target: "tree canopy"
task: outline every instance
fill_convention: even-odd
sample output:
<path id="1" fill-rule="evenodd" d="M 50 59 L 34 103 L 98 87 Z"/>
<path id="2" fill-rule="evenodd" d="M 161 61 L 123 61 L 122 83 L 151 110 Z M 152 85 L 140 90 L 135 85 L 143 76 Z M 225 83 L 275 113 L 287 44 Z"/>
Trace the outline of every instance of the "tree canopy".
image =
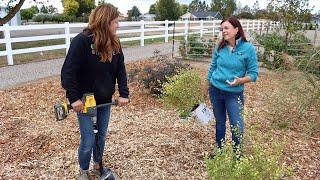
<path id="1" fill-rule="evenodd" d="M 202 1 L 197 0 L 193 0 L 189 5 L 189 11 L 208 11 L 210 9 L 208 5 L 207 5 L 205 1 L 202 2 Z"/>
<path id="2" fill-rule="evenodd" d="M 180 14 L 179 7 L 179 3 L 174 0 L 158 0 L 156 3 L 156 19 L 159 20 L 176 20 L 179 18 Z"/>
<path id="3" fill-rule="evenodd" d="M 216 12 L 220 12 L 220 13 L 224 18 L 228 17 L 232 15 L 236 9 L 236 4 L 235 0 L 212 0 L 211 6 L 211 10 Z"/>
<path id="4" fill-rule="evenodd" d="M 131 10 L 128 10 L 128 20 L 131 21 L 135 21 L 139 20 L 139 16 L 141 15 L 140 11 L 137 6 L 133 6 Z"/>

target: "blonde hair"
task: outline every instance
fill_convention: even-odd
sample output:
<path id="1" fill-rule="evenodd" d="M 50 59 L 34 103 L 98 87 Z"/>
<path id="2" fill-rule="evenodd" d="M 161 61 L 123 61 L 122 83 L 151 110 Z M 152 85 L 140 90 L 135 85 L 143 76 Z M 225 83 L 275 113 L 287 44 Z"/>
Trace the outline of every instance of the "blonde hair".
<path id="1" fill-rule="evenodd" d="M 109 27 L 112 21 L 118 17 L 119 15 L 117 8 L 110 4 L 103 4 L 98 6 L 91 12 L 91 13 L 89 17 L 88 30 L 93 34 L 94 42 L 94 47 L 96 52 L 100 53 L 102 62 L 103 61 L 107 61 L 111 62 L 113 53 L 119 53 L 120 51 L 120 42 L 117 36 L 111 33 Z"/>

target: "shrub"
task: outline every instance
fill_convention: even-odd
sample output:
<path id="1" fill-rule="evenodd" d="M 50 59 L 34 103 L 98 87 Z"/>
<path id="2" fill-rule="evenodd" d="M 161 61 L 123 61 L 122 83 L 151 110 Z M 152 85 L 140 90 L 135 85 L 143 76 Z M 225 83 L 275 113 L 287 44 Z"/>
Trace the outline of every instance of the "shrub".
<path id="1" fill-rule="evenodd" d="M 260 44 L 264 47 L 266 51 L 270 51 L 273 50 L 279 52 L 283 52 L 281 51 L 285 50 L 285 43 L 284 38 L 280 36 L 280 35 L 276 33 L 271 33 L 273 34 L 269 34 L 257 35 L 257 38 L 256 38 Z"/>
<path id="2" fill-rule="evenodd" d="M 223 150 L 218 150 L 214 159 L 207 159 L 206 162 L 208 173 L 210 178 L 218 180 L 231 179 L 229 180 L 244 179 L 251 179 L 255 180 L 262 179 L 280 179 L 285 174 L 287 170 L 283 167 L 279 166 L 278 161 L 280 155 L 266 149 L 261 146 L 258 143 L 252 148 L 251 155 L 242 157 L 239 161 L 235 156 L 231 145 L 226 145 Z"/>
<path id="3" fill-rule="evenodd" d="M 169 106 L 176 107 L 181 117 L 187 117 L 195 104 L 199 103 L 204 101 L 204 96 L 202 82 L 200 76 L 200 75 L 197 71 L 193 70 L 182 70 L 176 75 L 168 79 L 168 83 L 167 81 L 163 86 L 163 97 L 165 104 Z"/>
<path id="4" fill-rule="evenodd" d="M 151 59 L 147 61 L 142 61 L 140 66 L 133 68 L 132 67 L 128 73 L 129 81 L 132 82 L 137 80 L 137 81 L 141 82 L 144 86 L 146 88 L 150 91 L 151 95 L 158 97 L 162 94 L 163 83 L 167 82 L 169 77 L 176 75 L 179 71 L 183 69 L 187 69 L 189 65 L 187 64 L 182 64 L 182 62 L 171 59 L 166 56 L 160 56 L 156 55 L 159 53 L 156 49 L 154 59 Z"/>
<path id="5" fill-rule="evenodd" d="M 164 64 L 164 65 L 157 68 L 152 67 L 150 66 L 146 66 L 144 69 L 144 70 L 147 74 L 147 76 L 141 79 L 145 87 L 149 89 L 151 94 L 157 96 L 161 95 L 162 93 L 163 84 L 169 80 L 167 78 L 171 77 L 178 73 L 178 72 L 180 69 L 184 69 L 187 67 L 186 66 L 182 64 L 177 62 L 173 62 L 173 63 L 168 62 Z"/>

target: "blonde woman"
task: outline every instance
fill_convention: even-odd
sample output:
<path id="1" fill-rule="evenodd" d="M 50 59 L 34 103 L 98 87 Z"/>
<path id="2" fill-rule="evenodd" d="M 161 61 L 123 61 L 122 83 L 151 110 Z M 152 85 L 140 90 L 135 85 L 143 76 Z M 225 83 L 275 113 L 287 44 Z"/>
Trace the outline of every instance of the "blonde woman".
<path id="1" fill-rule="evenodd" d="M 127 78 L 123 55 L 119 40 L 116 34 L 118 26 L 118 18 L 119 14 L 116 8 L 110 4 L 104 4 L 95 8 L 90 15 L 88 26 L 72 40 L 69 50 L 62 68 L 61 75 L 62 86 L 66 91 L 66 95 L 73 108 L 77 113 L 78 121 L 81 135 L 80 144 L 78 151 L 78 157 L 80 168 L 80 172 L 79 179 L 89 179 L 89 166 L 91 159 L 91 154 L 94 162 L 93 172 L 100 176 L 109 177 L 108 179 L 114 179 L 110 169 L 102 166 L 102 160 L 105 143 L 105 138 L 108 126 L 110 115 L 110 106 L 97 108 L 98 143 L 95 142 L 95 136 L 93 130 L 93 124 L 90 116 L 82 112 L 84 106 L 81 99 L 85 93 L 93 93 L 97 104 L 101 104 L 111 102 L 111 98 L 115 91 L 115 86 L 117 81 L 120 96 L 117 100 L 119 106 L 123 106 L 129 104 L 129 91 L 127 85 Z"/>

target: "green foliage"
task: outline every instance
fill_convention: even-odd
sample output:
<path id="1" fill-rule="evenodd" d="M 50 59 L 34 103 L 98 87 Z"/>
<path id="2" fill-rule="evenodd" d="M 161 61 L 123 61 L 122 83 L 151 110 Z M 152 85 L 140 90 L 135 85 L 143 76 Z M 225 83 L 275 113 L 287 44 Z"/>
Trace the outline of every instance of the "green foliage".
<path id="1" fill-rule="evenodd" d="M 22 9 L 21 12 L 21 17 L 23 20 L 27 20 L 27 22 L 30 18 L 31 20 L 34 14 L 30 9 Z"/>
<path id="2" fill-rule="evenodd" d="M 264 54 L 259 54 L 259 59 L 265 63 L 269 69 L 292 69 L 295 63 L 293 58 L 290 58 L 288 55 L 305 55 L 312 47 L 306 44 L 310 43 L 310 40 L 302 34 L 296 33 L 295 35 L 288 39 L 288 42 L 290 43 L 288 47 L 288 55 L 284 53 L 286 45 L 285 45 L 285 37 L 277 33 L 257 35 L 256 38 L 260 44 L 264 47 L 265 51 Z M 292 59 L 293 62 L 290 61 Z"/>
<path id="3" fill-rule="evenodd" d="M 188 11 L 188 5 L 184 4 L 181 4 L 179 7 L 180 16 L 186 14 Z"/>
<path id="4" fill-rule="evenodd" d="M 269 34 L 257 35 L 256 39 L 257 39 L 260 44 L 264 47 L 266 51 L 270 51 L 273 50 L 279 52 L 280 52 L 284 51 L 285 47 L 284 38 L 279 35 L 280 34 L 273 32 L 275 33 Z"/>
<path id="5" fill-rule="evenodd" d="M 48 11 L 48 7 L 43 5 L 42 5 L 40 9 L 40 13 L 46 14 L 50 11 Z"/>
<path id="6" fill-rule="evenodd" d="M 156 14 L 156 4 L 152 4 L 149 9 L 149 14 Z"/>
<path id="7" fill-rule="evenodd" d="M 232 148 L 231 144 L 227 143 L 223 149 L 216 150 L 214 159 L 206 159 L 206 164 L 208 172 L 210 179 L 220 180 L 229 179 L 227 180 L 246 179 L 254 180 L 267 179 L 280 179 L 286 175 L 290 175 L 290 167 L 285 167 L 280 165 L 279 161 L 283 147 L 278 141 L 277 144 L 267 145 L 260 139 L 258 139 L 253 146 L 246 146 L 246 152 L 244 156 L 238 159 L 238 157 Z M 259 137 L 256 133 L 255 137 Z M 249 130 L 252 131 L 252 129 Z"/>
<path id="8" fill-rule="evenodd" d="M 38 10 L 37 6 L 32 6 L 32 7 L 25 9 L 21 9 L 21 15 L 22 19 L 29 21 L 27 20 L 31 19 L 32 19 L 32 18 L 35 14 L 39 12 L 39 8 Z"/>
<path id="9" fill-rule="evenodd" d="M 133 6 L 131 10 L 128 10 L 128 20 L 131 21 L 135 21 L 139 20 L 139 16 L 141 15 L 140 11 L 137 6 Z"/>
<path id="10" fill-rule="evenodd" d="M 188 42 L 184 41 L 180 44 L 179 49 L 181 56 L 186 57 L 187 55 L 191 57 L 204 57 L 211 56 L 212 52 L 212 49 L 214 45 L 214 43 L 211 39 L 207 39 L 201 38 L 195 35 L 191 35 L 190 37 L 189 35 Z M 189 54 L 186 54 L 187 53 Z"/>
<path id="11" fill-rule="evenodd" d="M 169 79 L 163 86 L 163 99 L 166 105 L 174 107 L 176 107 L 181 117 L 187 117 L 190 113 L 194 105 L 204 101 L 204 97 L 202 81 L 201 82 L 200 74 L 195 70 L 182 70 L 176 75 L 170 78 Z"/>
<path id="12" fill-rule="evenodd" d="M 179 3 L 174 0 L 158 0 L 156 3 L 156 19 L 161 21 L 166 20 L 176 20 L 178 19 L 180 14 L 179 7 Z"/>
<path id="13" fill-rule="evenodd" d="M 75 21 L 76 18 L 73 16 L 68 16 L 64 14 L 40 14 L 38 15 L 37 15 L 33 17 L 33 21 L 38 22 L 42 22 L 44 24 L 46 22 L 59 22 L 57 23 L 64 22 L 71 22 Z"/>
<path id="14" fill-rule="evenodd" d="M 236 9 L 236 4 L 235 0 L 212 0 L 211 9 L 211 10 L 216 12 L 220 12 L 221 15 L 225 18 L 231 16 Z"/>
<path id="15" fill-rule="evenodd" d="M 69 16 L 75 16 L 77 14 L 79 7 L 79 3 L 75 0 L 62 0 L 63 8 L 64 8 L 63 13 Z"/>
<path id="16" fill-rule="evenodd" d="M 277 12 L 285 32 L 285 47 L 287 51 L 288 43 L 288 39 L 289 37 L 300 29 L 303 22 L 305 22 L 310 21 L 311 15 L 311 9 L 309 9 L 308 4 L 309 0 L 287 0 L 285 1 L 271 0 L 268 6 L 270 6 L 276 12 Z"/>
<path id="17" fill-rule="evenodd" d="M 210 9 L 208 5 L 207 6 L 206 1 L 202 1 L 204 2 L 197 0 L 193 0 L 192 2 L 191 0 L 191 4 L 190 2 L 188 9 L 189 7 L 189 11 L 197 11 L 195 12 L 200 11 L 208 11 Z"/>
<path id="18" fill-rule="evenodd" d="M 242 12 L 238 14 L 237 17 L 239 19 L 255 19 L 255 17 L 252 13 L 248 12 Z"/>
<path id="19" fill-rule="evenodd" d="M 307 56 L 303 57 L 301 57 L 297 63 L 299 69 L 307 73 L 310 73 L 318 77 L 320 77 L 320 52 L 319 54 L 320 48 L 317 48 L 313 51 L 309 52 Z"/>
<path id="20" fill-rule="evenodd" d="M 90 14 L 91 10 L 95 8 L 95 0 L 75 0 L 78 2 L 79 6 L 78 10 L 76 14 L 77 17 L 81 17 L 85 15 L 86 14 Z"/>

